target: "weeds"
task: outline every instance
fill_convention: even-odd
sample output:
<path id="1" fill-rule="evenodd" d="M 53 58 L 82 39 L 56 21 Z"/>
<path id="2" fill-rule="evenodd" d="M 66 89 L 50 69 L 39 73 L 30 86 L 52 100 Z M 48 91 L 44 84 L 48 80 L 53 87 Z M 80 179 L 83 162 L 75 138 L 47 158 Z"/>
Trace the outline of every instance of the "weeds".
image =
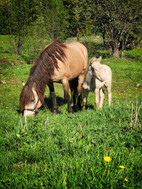
<path id="1" fill-rule="evenodd" d="M 142 108 L 142 101 L 139 106 L 138 103 L 138 101 L 134 107 L 134 105 L 132 102 L 131 107 L 131 113 L 130 114 L 128 113 L 131 119 L 130 126 L 132 130 L 134 127 L 138 128 L 136 129 L 141 128 L 141 125 L 139 119 L 139 113 Z"/>

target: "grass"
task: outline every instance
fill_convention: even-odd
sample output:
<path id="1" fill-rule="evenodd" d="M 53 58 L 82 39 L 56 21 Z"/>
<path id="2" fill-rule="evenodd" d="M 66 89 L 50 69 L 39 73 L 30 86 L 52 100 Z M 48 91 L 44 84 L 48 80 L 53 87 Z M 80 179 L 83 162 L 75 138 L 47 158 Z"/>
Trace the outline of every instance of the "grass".
<path id="1" fill-rule="evenodd" d="M 6 66 L 11 65 L 23 64 L 24 63 L 23 59 L 19 56 L 14 54 L 14 51 L 12 47 L 11 46 L 11 42 L 10 44 L 11 38 L 9 36 L 5 35 L 0 35 L 0 62 L 1 66 L 6 67 L 4 66 L 8 67 Z"/>
<path id="2" fill-rule="evenodd" d="M 121 99 L 121 98 L 124 99 L 131 97 L 137 99 L 137 98 L 142 96 L 142 92 L 141 88 L 142 78 L 141 76 L 142 70 L 141 62 L 130 61 L 126 59 L 123 60 L 114 58 L 110 58 L 108 59 L 104 59 L 102 62 L 110 66 L 112 70 L 112 74 L 113 80 L 112 84 L 113 94 L 114 99 L 115 97 Z"/>
<path id="3" fill-rule="evenodd" d="M 141 61 L 142 61 L 142 49 L 141 48 L 137 48 L 135 49 L 131 49 L 133 50 L 126 51 L 125 56 L 129 58 L 130 60 Z"/>
<path id="4" fill-rule="evenodd" d="M 76 114 L 61 114 L 53 116 L 49 115 L 45 110 L 41 112 L 34 118 L 29 118 L 27 125 L 28 130 L 25 130 L 25 122 L 23 118 L 15 113 L 4 110 L 0 114 L 2 122 L 1 127 L 1 165 L 2 169 L 1 182 L 3 188 L 81 188 L 105 188 L 123 188 L 132 186 L 132 188 L 140 188 L 141 184 L 141 146 L 142 142 L 140 125 L 131 129 L 131 120 L 127 111 L 130 111 L 128 107 L 123 107 L 123 104 L 116 104 L 111 109 L 105 106 L 103 110 L 90 110 L 74 113 Z M 112 160 L 108 163 L 104 161 L 104 156 L 109 156 Z M 119 168 L 120 165 L 126 166 L 124 170 Z M 125 182 L 124 178 L 128 178 L 128 182 Z"/>
<path id="5" fill-rule="evenodd" d="M 29 117 L 26 121 L 19 112 L 19 98 L 22 88 L 21 80 L 26 81 L 28 76 L 31 65 L 21 64 L 16 60 L 20 57 L 15 57 L 13 67 L 9 58 L 9 53 L 5 53 L 5 60 L 10 63 L 1 62 L 0 67 L 0 150 L 0 188 L 4 189 L 13 188 L 17 189 L 24 188 L 28 189 L 35 188 L 108 188 L 120 189 L 127 188 L 133 189 L 136 188 L 141 188 L 142 182 L 142 131 L 141 127 L 142 115 L 142 89 L 141 85 L 142 83 L 141 72 L 142 70 L 140 61 L 133 61 L 110 58 L 103 59 L 102 63 L 108 64 L 111 67 L 113 75 L 112 89 L 113 99 L 112 106 L 108 108 L 107 98 L 105 98 L 104 106 L 102 110 L 97 110 L 94 105 L 94 94 L 90 93 L 88 99 L 88 105 L 86 110 L 80 111 L 73 114 L 68 114 L 67 109 L 67 105 L 63 97 L 63 92 L 62 85 L 56 83 L 55 89 L 60 112 L 58 115 L 52 115 L 50 98 L 48 89 L 46 89 L 45 98 L 45 105 L 35 117 Z M 103 158 L 108 156 L 112 160 L 107 163 Z M 2 57 L 4 52 L 0 51 Z M 124 166 L 122 169 L 118 166 Z M 139 82 L 140 86 L 136 86 Z"/>

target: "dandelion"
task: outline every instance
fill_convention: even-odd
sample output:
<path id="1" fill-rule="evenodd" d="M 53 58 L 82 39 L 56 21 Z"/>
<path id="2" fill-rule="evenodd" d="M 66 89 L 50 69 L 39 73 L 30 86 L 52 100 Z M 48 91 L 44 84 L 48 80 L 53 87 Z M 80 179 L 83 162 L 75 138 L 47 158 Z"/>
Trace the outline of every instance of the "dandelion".
<path id="1" fill-rule="evenodd" d="M 123 169 L 126 168 L 122 165 L 120 165 L 119 168 Z"/>
<path id="2" fill-rule="evenodd" d="M 126 178 L 123 180 L 126 182 L 128 182 L 128 179 Z"/>
<path id="3" fill-rule="evenodd" d="M 104 161 L 109 162 L 111 161 L 111 158 L 109 156 L 105 156 L 104 159 Z"/>

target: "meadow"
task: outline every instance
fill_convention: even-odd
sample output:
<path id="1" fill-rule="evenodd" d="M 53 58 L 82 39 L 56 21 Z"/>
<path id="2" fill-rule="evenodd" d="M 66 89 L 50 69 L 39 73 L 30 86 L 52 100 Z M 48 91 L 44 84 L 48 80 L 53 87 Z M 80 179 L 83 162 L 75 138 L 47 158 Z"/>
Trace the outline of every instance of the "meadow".
<path id="1" fill-rule="evenodd" d="M 27 63 L 19 56 L 14 55 L 10 47 L 8 36 L 0 36 L 0 189 L 45 188 L 99 188 L 120 189 L 126 188 L 130 189 L 141 188 L 142 184 L 142 127 L 141 129 L 142 120 L 142 49 L 133 49 L 126 52 L 126 58 L 122 60 L 107 56 L 105 51 L 99 51 L 94 52 L 94 56 L 103 55 L 102 63 L 109 65 L 111 67 L 113 76 L 112 85 L 112 104 L 110 108 L 108 105 L 106 92 L 103 109 L 96 109 L 94 102 L 94 94 L 90 92 L 86 110 L 79 111 L 72 114 L 68 114 L 66 101 L 64 99 L 62 84 L 55 84 L 55 88 L 59 110 L 59 114 L 53 115 L 51 111 L 52 106 L 48 88 L 46 89 L 45 98 L 45 104 L 40 110 L 38 114 L 34 117 L 30 117 L 25 120 L 20 112 L 19 99 L 22 88 L 22 81 L 26 81 L 28 77 L 30 69 L 32 65 Z M 88 50 L 90 59 L 93 53 Z"/>

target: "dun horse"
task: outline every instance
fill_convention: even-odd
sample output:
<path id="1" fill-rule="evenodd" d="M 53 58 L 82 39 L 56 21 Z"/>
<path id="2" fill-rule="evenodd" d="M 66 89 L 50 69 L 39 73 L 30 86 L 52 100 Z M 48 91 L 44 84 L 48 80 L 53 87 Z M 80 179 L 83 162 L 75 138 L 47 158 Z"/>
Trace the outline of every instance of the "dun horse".
<path id="1" fill-rule="evenodd" d="M 69 84 L 71 88 L 72 100 L 73 103 L 75 99 L 75 92 L 77 89 L 78 97 L 78 101 L 76 105 L 81 106 L 80 100 L 81 96 L 82 85 L 87 67 L 88 61 L 88 55 L 86 47 L 82 44 L 78 42 L 70 42 L 62 43 L 57 40 L 45 47 L 45 48 L 39 57 L 35 62 L 30 71 L 30 74 L 27 81 L 22 90 L 20 97 L 20 102 L 21 110 L 24 116 L 34 115 L 42 105 L 44 102 L 44 95 L 46 86 L 47 84 L 49 88 L 53 106 L 53 113 L 58 113 L 58 106 L 56 100 L 56 96 L 54 90 L 54 82 L 61 82 L 63 86 L 64 92 L 64 96 L 67 101 L 68 107 L 68 112 L 72 112 L 72 107 L 70 102 L 69 89 Z M 76 87 L 76 83 L 78 83 L 77 85 Z"/>
<path id="2" fill-rule="evenodd" d="M 90 64 L 87 72 L 85 78 L 83 85 L 83 91 L 84 95 L 83 102 L 83 108 L 84 110 L 87 102 L 87 99 L 89 91 L 93 91 L 95 94 L 95 103 L 97 107 L 98 108 L 102 108 L 104 99 L 104 93 L 102 87 L 105 86 L 106 86 L 108 94 L 108 101 L 110 106 L 111 104 L 112 95 L 111 91 L 112 73 L 110 67 L 106 66 L 108 65 L 100 64 L 102 58 L 100 56 L 98 59 L 94 57 L 90 60 Z M 99 101 L 99 94 L 100 96 L 100 104 Z"/>

